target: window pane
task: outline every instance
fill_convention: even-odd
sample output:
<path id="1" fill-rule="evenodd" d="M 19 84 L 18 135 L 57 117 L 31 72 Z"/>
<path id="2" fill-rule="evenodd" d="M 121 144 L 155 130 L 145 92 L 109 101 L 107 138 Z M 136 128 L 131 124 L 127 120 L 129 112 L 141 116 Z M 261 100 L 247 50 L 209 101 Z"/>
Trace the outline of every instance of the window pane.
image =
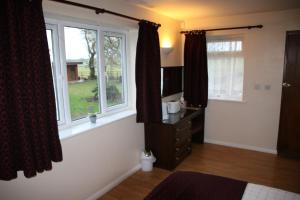
<path id="1" fill-rule="evenodd" d="M 109 107 L 124 103 L 124 96 L 123 75 L 123 67 L 122 69 L 123 64 L 124 64 L 122 59 L 124 55 L 122 50 L 123 48 L 123 38 L 119 36 L 114 36 L 107 34 L 108 35 L 104 35 L 104 56 L 105 72 L 106 90 L 106 94 L 107 106 Z"/>
<path id="2" fill-rule="evenodd" d="M 235 97 L 239 99 L 242 99 L 243 91 L 243 87 L 244 69 L 244 58 L 242 57 L 236 57 L 236 62 L 234 66 L 233 73 L 233 77 L 232 84 L 233 84 L 232 88 L 232 92 L 231 96 Z"/>
<path id="3" fill-rule="evenodd" d="M 57 121 L 58 121 L 62 120 L 60 118 L 59 107 L 57 95 L 57 88 L 55 72 L 54 62 L 54 58 L 53 41 L 53 31 L 51 29 L 47 29 L 46 32 L 48 44 L 49 51 L 50 57 L 51 66 L 54 85 L 55 98 L 56 108 L 56 113 Z"/>
<path id="4" fill-rule="evenodd" d="M 69 92 L 70 105 L 71 117 L 72 121 L 86 117 L 90 113 L 100 113 L 98 86 L 97 58 L 97 31 L 93 30 L 78 28 L 69 27 L 65 27 L 64 30 L 65 38 L 66 60 L 67 75 Z"/>
<path id="5" fill-rule="evenodd" d="M 210 52 L 237 52 L 242 51 L 242 41 L 216 41 L 212 42 L 208 42 L 207 47 L 207 51 Z"/>
<path id="6" fill-rule="evenodd" d="M 213 99 L 236 100 L 242 100 L 243 92 L 244 63 L 244 58 L 242 54 L 242 40 L 219 40 L 217 41 L 209 41 L 207 45 L 208 57 L 208 63 L 209 91 L 209 98 Z"/>

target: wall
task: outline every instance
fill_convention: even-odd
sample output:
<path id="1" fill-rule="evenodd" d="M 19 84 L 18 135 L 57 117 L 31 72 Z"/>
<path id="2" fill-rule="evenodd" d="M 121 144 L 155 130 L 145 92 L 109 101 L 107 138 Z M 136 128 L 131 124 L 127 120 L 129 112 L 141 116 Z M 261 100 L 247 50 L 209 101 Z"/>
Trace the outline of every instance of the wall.
<path id="1" fill-rule="evenodd" d="M 285 34 L 287 30 L 293 30 L 300 29 L 300 10 L 291 10 L 287 11 L 273 12 L 263 13 L 203 19 L 196 19 L 185 21 L 185 29 L 203 29 L 225 27 L 264 24 L 263 29 L 243 30 L 235 30 L 219 32 L 208 32 L 212 35 L 221 34 L 244 34 L 245 63 L 244 80 L 244 102 L 239 103 L 222 101 L 210 100 L 206 111 L 205 136 L 207 141 L 217 143 L 236 146 L 270 152 L 276 151 L 281 99 L 281 87 L 283 74 L 285 39 Z M 255 90 L 254 87 L 257 84 L 261 87 L 261 90 Z M 264 89 L 265 85 L 271 85 L 271 90 Z"/>
<path id="2" fill-rule="evenodd" d="M 50 200 L 57 199 L 61 200 L 74 199 L 85 199 L 95 192 L 104 187 L 117 177 L 122 175 L 137 165 L 139 161 L 139 153 L 143 146 L 143 130 L 142 125 L 136 125 L 135 120 L 135 116 L 133 116 L 114 123 L 62 141 L 63 153 L 64 158 L 63 162 L 54 164 L 52 171 L 40 174 L 36 177 L 29 179 L 24 178 L 23 174 L 19 172 L 19 178 L 8 182 L 0 181 L 0 199 L 7 200 L 16 200 L 20 199 L 31 200 Z"/>
<path id="3" fill-rule="evenodd" d="M 55 163 L 52 171 L 42 173 L 31 179 L 26 179 L 20 172 L 18 179 L 7 182 L 5 181 L 0 181 L 0 199 L 7 200 L 29 199 L 32 200 L 51 200 L 56 199 L 63 200 L 67 199 L 78 200 L 85 199 L 92 195 L 97 191 L 106 190 L 112 183 L 133 170 L 138 166 L 140 153 L 144 146 L 144 136 L 143 125 L 135 123 L 135 115 L 89 131 L 71 138 L 65 139 L 62 142 L 64 160 L 60 163 Z M 116 28 L 120 27 L 125 28 L 129 31 L 129 83 L 130 99 L 132 103 L 131 108 L 134 109 L 135 105 L 135 81 L 134 77 L 135 59 L 135 51 L 138 27 L 137 22 L 108 15 L 104 15 L 96 16 L 93 12 L 78 8 L 48 1 L 44 1 L 43 5 L 46 16 L 51 17 L 67 19 L 80 22 L 112 26 Z M 127 5 L 121 2 L 108 0 L 96 1 L 77 1 L 79 2 L 102 7 L 136 17 L 148 19 L 163 24 L 160 29 L 161 38 L 166 37 L 170 37 L 176 49 L 169 55 L 170 61 L 170 65 L 179 65 L 181 61 L 179 60 L 181 42 L 179 32 L 179 22 L 173 20 L 165 17 L 154 14 L 147 10 Z M 163 57 L 161 61 L 166 62 Z"/>

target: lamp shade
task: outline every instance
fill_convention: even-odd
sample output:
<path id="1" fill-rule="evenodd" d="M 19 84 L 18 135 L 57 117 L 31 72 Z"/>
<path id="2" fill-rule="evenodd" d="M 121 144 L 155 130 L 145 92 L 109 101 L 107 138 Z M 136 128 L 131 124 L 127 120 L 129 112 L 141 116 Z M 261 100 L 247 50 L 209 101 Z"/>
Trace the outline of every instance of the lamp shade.
<path id="1" fill-rule="evenodd" d="M 174 49 L 171 47 L 163 47 L 161 48 L 163 53 L 166 55 L 167 55 Z"/>

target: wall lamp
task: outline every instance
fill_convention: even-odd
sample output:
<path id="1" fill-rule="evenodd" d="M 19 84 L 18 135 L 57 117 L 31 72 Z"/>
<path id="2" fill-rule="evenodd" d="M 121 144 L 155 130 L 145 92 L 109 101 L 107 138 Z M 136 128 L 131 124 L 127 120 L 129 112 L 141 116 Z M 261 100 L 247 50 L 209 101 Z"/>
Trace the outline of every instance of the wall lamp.
<path id="1" fill-rule="evenodd" d="M 161 47 L 161 49 L 164 55 L 165 53 L 166 56 L 170 54 L 170 53 L 173 49 L 173 47 Z"/>

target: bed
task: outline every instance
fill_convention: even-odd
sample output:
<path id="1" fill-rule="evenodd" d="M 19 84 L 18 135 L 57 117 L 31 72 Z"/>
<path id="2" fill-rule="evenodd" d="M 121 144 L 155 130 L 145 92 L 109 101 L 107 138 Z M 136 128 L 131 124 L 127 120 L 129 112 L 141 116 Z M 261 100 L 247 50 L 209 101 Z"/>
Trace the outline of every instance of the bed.
<path id="1" fill-rule="evenodd" d="M 179 171 L 172 174 L 163 181 L 151 192 L 145 198 L 145 200 L 300 200 L 300 195 L 295 193 L 285 191 L 261 185 L 254 184 L 243 181 L 212 175 L 194 172 Z"/>
<path id="2" fill-rule="evenodd" d="M 295 193 L 290 192 L 274 188 L 256 184 L 248 183 L 242 198 L 242 200 L 300 200 L 300 195 Z"/>

